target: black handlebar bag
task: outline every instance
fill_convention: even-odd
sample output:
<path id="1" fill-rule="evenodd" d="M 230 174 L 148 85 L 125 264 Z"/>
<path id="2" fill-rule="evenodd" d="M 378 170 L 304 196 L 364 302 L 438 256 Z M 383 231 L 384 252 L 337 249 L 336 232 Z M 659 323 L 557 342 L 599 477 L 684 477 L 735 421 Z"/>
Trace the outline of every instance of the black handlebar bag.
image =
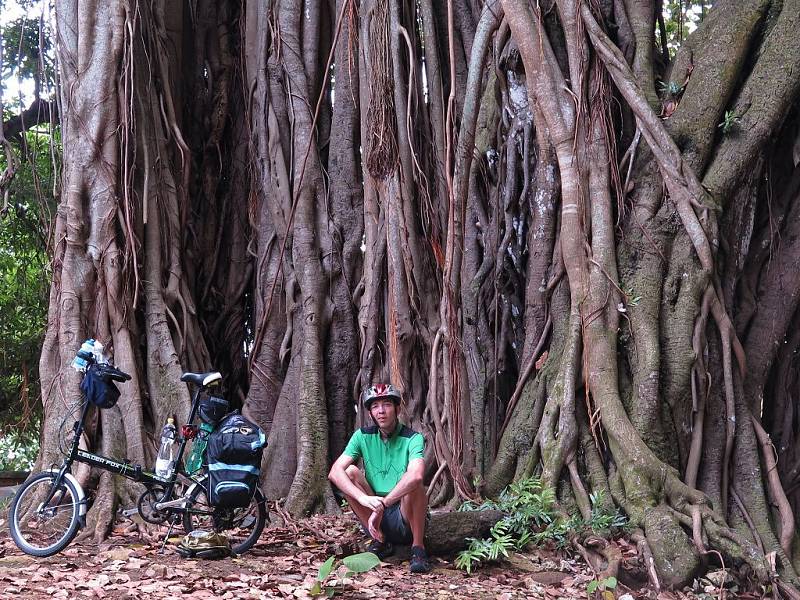
<path id="1" fill-rule="evenodd" d="M 99 408 L 104 409 L 112 408 L 118 401 L 120 394 L 111 376 L 100 366 L 96 364 L 91 364 L 88 368 L 80 385 L 80 389 L 88 400 Z"/>
<path id="2" fill-rule="evenodd" d="M 237 413 L 231 413 L 221 420 L 216 429 L 209 435 L 206 456 L 208 463 L 209 489 L 210 503 L 216 507 L 225 508 L 239 508 L 248 506 L 258 484 L 262 456 L 266 441 L 263 431 L 256 425 Z"/>

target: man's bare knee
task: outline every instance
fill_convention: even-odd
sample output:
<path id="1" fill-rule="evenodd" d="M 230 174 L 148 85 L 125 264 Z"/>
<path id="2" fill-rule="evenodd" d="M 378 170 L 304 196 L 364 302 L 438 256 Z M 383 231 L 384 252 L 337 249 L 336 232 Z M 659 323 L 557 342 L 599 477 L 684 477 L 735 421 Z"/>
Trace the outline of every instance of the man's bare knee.
<path id="1" fill-rule="evenodd" d="M 372 495 L 369 485 L 362 470 L 354 465 L 352 465 L 347 468 L 345 472 L 353 484 L 357 486 L 363 492 Z"/>
<path id="2" fill-rule="evenodd" d="M 345 473 L 353 484 L 362 492 L 370 496 L 374 494 L 365 476 L 364 472 L 355 465 L 351 465 L 345 469 Z"/>
<path id="3" fill-rule="evenodd" d="M 411 491 L 401 499 L 401 511 L 406 517 L 406 513 L 413 514 L 417 512 L 425 513 L 428 504 L 426 491 L 424 486 L 421 486 Z"/>
<path id="4" fill-rule="evenodd" d="M 420 486 L 414 489 L 407 494 L 408 501 L 412 502 L 416 505 L 419 505 L 423 503 L 427 506 L 427 495 L 426 490 L 424 485 L 420 485 Z"/>

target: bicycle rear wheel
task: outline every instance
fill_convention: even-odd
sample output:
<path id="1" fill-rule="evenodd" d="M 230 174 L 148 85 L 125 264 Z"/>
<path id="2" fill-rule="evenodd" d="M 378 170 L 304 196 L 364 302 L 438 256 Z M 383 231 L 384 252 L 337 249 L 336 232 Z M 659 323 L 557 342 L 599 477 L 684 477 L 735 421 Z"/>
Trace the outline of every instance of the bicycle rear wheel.
<path id="1" fill-rule="evenodd" d="M 80 495 L 72 482 L 64 478 L 56 485 L 58 474 L 51 472 L 42 472 L 33 476 L 19 488 L 12 502 L 9 513 L 9 525 L 12 538 L 19 548 L 27 554 L 39 557 L 51 556 L 63 550 L 74 538 L 80 526 Z M 49 501 L 44 501 L 51 494 Z"/>
<path id="2" fill-rule="evenodd" d="M 267 520 L 266 501 L 261 491 L 257 489 L 249 505 L 245 508 L 231 509 L 217 509 L 209 502 L 206 489 L 208 482 L 207 476 L 193 490 L 187 503 L 186 511 L 183 515 L 183 526 L 187 533 L 197 529 L 214 530 L 216 524 L 222 523 L 222 531 L 230 542 L 232 551 L 236 554 L 241 554 L 253 547 L 258 540 Z"/>

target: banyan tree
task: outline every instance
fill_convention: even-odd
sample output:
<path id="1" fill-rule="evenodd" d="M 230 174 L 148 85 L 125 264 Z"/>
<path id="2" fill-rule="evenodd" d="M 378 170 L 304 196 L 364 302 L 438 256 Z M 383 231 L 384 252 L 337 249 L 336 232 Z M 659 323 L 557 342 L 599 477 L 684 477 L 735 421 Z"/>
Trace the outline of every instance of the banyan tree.
<path id="1" fill-rule="evenodd" d="M 170 414 L 186 414 L 189 391 L 178 381 L 181 371 L 221 370 L 226 396 L 268 432 L 262 488 L 295 514 L 337 509 L 325 472 L 363 418 L 358 391 L 373 380 L 389 381 L 404 391 L 404 418 L 427 438 L 427 482 L 432 505 L 454 507 L 466 499 L 495 495 L 516 478 L 537 475 L 555 491 L 560 509 L 588 517 L 594 499 L 625 512 L 654 579 L 677 585 L 710 561 L 745 565 L 763 582 L 779 573 L 785 589 L 798 581 L 795 517 L 800 499 L 799 376 L 800 224 L 800 0 L 715 0 L 699 26 L 679 44 L 669 43 L 660 0 L 200 0 L 57 0 L 56 25 L 63 163 L 54 233 L 53 282 L 40 368 L 44 410 L 41 464 L 58 461 L 58 427 L 79 383 L 69 363 L 83 338 L 96 337 L 112 348 L 116 364 L 133 374 L 116 409 L 97 413 L 86 446 L 137 462 L 153 462 L 155 433 Z M 140 491 L 107 474 L 83 473 L 96 489 L 90 524 L 97 537 L 106 534 L 116 506 L 134 503 Z"/>

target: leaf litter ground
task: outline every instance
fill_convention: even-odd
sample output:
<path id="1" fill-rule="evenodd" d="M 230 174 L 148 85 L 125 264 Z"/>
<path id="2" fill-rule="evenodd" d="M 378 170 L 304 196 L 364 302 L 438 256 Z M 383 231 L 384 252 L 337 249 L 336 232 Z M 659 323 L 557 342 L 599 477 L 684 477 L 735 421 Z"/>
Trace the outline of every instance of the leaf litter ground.
<path id="1" fill-rule="evenodd" d="M 5 519 L 0 517 L 0 598 L 42 599 L 46 598 L 211 599 L 309 598 L 320 565 L 331 555 L 342 557 L 361 551 L 364 539 L 350 515 L 340 516 L 317 516 L 298 521 L 282 521 L 279 517 L 264 532 L 258 544 L 249 552 L 239 557 L 219 560 L 187 560 L 176 555 L 175 546 L 182 533 L 173 535 L 163 554 L 159 554 L 160 538 L 167 530 L 140 533 L 129 522 L 121 522 L 106 541 L 99 546 L 88 540 L 73 542 L 63 553 L 41 560 L 24 554 L 11 541 Z M 533 599 L 544 600 L 588 598 L 586 587 L 594 578 L 594 573 L 582 560 L 567 552 L 537 548 L 533 552 L 514 555 L 503 564 L 477 569 L 471 576 L 453 567 L 452 557 L 436 558 L 433 572 L 423 575 L 411 575 L 408 571 L 408 553 L 400 552 L 375 570 L 340 581 L 336 596 L 343 598 L 364 599 L 396 598 L 425 599 L 469 598 L 499 600 Z M 756 595 L 728 594 L 726 590 L 704 589 L 700 581 L 699 595 L 691 592 L 659 592 L 647 587 L 632 590 L 620 584 L 615 595 L 622 600 L 645 598 L 661 600 L 707 598 L 756 598 Z M 626 561 L 637 561 L 635 547 L 621 539 L 618 543 Z"/>

